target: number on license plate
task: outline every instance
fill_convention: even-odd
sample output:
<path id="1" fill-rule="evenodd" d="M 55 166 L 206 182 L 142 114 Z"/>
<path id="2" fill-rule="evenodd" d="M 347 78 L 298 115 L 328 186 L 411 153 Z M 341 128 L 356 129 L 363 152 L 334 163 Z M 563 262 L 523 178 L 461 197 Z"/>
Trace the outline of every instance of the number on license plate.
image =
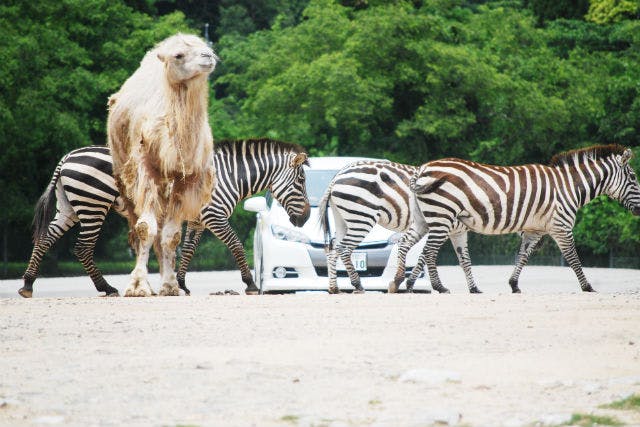
<path id="1" fill-rule="evenodd" d="M 367 254 L 363 252 L 354 252 L 351 256 L 352 262 L 356 271 L 367 271 Z M 340 271 L 345 271 L 346 269 L 341 259 L 338 257 L 336 268 Z"/>

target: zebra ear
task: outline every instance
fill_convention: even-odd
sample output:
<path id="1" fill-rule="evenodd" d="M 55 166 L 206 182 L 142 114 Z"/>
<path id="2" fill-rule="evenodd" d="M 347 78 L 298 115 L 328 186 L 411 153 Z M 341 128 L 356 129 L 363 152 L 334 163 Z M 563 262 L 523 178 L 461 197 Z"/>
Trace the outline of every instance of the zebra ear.
<path id="1" fill-rule="evenodd" d="M 305 153 L 298 153 L 291 161 L 290 166 L 293 167 L 298 167 L 305 163 L 307 159 L 307 154 Z"/>
<path id="2" fill-rule="evenodd" d="M 633 154 L 633 153 L 631 149 L 626 149 L 620 157 L 620 162 L 623 166 L 627 164 L 631 158 Z"/>

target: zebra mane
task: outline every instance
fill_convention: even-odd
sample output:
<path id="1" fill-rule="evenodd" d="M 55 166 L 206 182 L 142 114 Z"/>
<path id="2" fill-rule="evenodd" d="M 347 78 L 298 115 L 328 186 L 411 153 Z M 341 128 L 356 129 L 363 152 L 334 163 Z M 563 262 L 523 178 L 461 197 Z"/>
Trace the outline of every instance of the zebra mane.
<path id="1" fill-rule="evenodd" d="M 553 156 L 549 163 L 549 166 L 561 166 L 572 162 L 574 158 L 582 158 L 586 156 L 592 157 L 598 159 L 611 156 L 612 155 L 622 155 L 627 148 L 617 144 L 612 144 L 610 145 L 601 145 L 595 146 L 563 152 Z"/>
<path id="2" fill-rule="evenodd" d="M 244 143 L 248 145 L 270 145 L 279 150 L 284 151 L 290 151 L 296 153 L 306 153 L 306 150 L 301 146 L 297 144 L 266 138 L 249 138 L 245 139 L 230 139 L 216 140 L 214 149 L 216 152 L 225 148 L 231 148 L 234 146 Z"/>

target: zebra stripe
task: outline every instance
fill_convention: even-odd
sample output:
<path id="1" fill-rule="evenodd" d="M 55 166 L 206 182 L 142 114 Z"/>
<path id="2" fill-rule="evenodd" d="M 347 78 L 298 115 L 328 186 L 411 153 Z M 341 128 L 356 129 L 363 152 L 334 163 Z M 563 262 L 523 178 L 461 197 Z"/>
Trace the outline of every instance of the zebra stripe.
<path id="1" fill-rule="evenodd" d="M 359 161 L 346 166 L 336 174 L 319 204 L 321 224 L 328 250 L 327 255 L 327 265 L 329 280 L 329 292 L 338 293 L 336 269 L 337 256 L 343 261 L 355 292 L 363 292 L 359 276 L 351 262 L 351 254 L 376 224 L 397 232 L 403 232 L 398 249 L 398 267 L 394 279 L 389 286 L 389 292 L 396 292 L 399 284 L 404 280 L 406 253 L 427 231 L 422 215 L 416 209 L 414 197 L 409 184 L 417 169 L 412 166 L 386 161 Z M 328 210 L 330 206 L 335 222 L 335 236 L 332 242 L 329 227 Z"/>
<path id="2" fill-rule="evenodd" d="M 80 229 L 78 239 L 74 247 L 74 253 L 80 261 L 98 291 L 111 295 L 117 294 L 117 290 L 108 284 L 95 264 L 93 257 L 94 248 L 102 225 L 111 206 L 115 204 L 117 210 L 122 205 L 115 202 L 118 194 L 112 174 L 112 164 L 108 148 L 94 146 L 74 150 L 63 157 L 58 164 L 50 182 L 36 206 L 34 220 L 34 246 L 29 263 L 23 276 L 24 286 L 18 292 L 25 297 L 32 297 L 32 285 L 36 278 L 40 263 L 44 255 L 55 242 L 74 225 L 80 221 Z M 54 201 L 56 208 L 54 219 L 50 220 Z"/>
<path id="3" fill-rule="evenodd" d="M 636 215 L 640 215 L 640 186 L 629 161 L 633 152 L 617 145 L 591 147 L 560 154 L 554 157 L 548 166 L 534 164 L 509 167 L 486 165 L 464 160 L 451 158 L 428 162 L 419 168 L 415 181 L 415 190 L 419 208 L 428 225 L 429 232 L 425 248 L 409 281 L 415 280 L 414 274 L 426 263 L 433 288 L 441 292 L 448 292 L 439 279 L 436 268 L 437 254 L 442 244 L 450 237 L 465 274 L 470 292 L 480 292 L 473 279 L 467 244 L 467 234 L 469 230 L 485 234 L 500 234 L 520 232 L 523 238 L 517 257 L 515 269 L 509 281 L 513 292 L 520 292 L 518 285 L 519 274 L 543 236 L 549 234 L 557 243 L 564 257 L 575 273 L 583 291 L 594 291 L 584 275 L 576 250 L 572 232 L 578 209 L 599 195 L 605 194 L 617 200 Z"/>
<path id="4" fill-rule="evenodd" d="M 205 226 L 229 247 L 241 271 L 242 279 L 247 285 L 247 293 L 254 293 L 258 291 L 249 270 L 242 245 L 228 220 L 238 202 L 259 191 L 270 189 L 289 214 L 292 223 L 299 226 L 305 223 L 309 214 L 309 206 L 306 192 L 303 165 L 307 163 L 307 155 L 300 146 L 270 139 L 250 139 L 235 141 L 222 141 L 217 143 L 213 158 L 217 172 L 217 183 L 212 194 L 211 202 L 202 209 L 200 222 L 192 222 L 188 224 L 177 278 L 182 289 L 189 294 L 185 284 L 186 271 Z M 127 217 L 112 174 L 112 161 L 108 146 L 90 146 L 72 151 L 60 160 L 49 184 L 36 206 L 34 220 L 34 246 L 28 266 L 23 277 L 25 286 L 18 291 L 25 297 L 32 296 L 33 285 L 43 256 L 55 242 L 76 223 L 80 222 L 80 234 L 74 251 L 99 292 L 104 292 L 108 295 L 117 295 L 118 291 L 107 283 L 93 260 L 94 247 L 107 214 L 112 206 L 120 215 Z M 49 221 L 55 200 L 56 212 L 54 219 Z M 156 256 L 161 248 L 156 244 Z"/>
<path id="5" fill-rule="evenodd" d="M 202 209 L 199 223 L 188 222 L 177 278 L 180 288 L 189 293 L 185 283 L 186 272 L 205 227 L 208 229 L 230 249 L 241 272 L 242 281 L 247 285 L 245 292 L 251 294 L 258 292 L 247 263 L 243 245 L 230 225 L 228 220 L 238 202 L 267 188 L 286 210 L 293 225 L 302 226 L 309 217 L 310 211 L 306 191 L 304 170 L 302 166 L 307 163 L 307 155 L 300 146 L 268 139 L 252 139 L 237 141 L 225 141 L 217 143 L 214 159 L 218 182 L 212 194 L 212 201 Z"/>

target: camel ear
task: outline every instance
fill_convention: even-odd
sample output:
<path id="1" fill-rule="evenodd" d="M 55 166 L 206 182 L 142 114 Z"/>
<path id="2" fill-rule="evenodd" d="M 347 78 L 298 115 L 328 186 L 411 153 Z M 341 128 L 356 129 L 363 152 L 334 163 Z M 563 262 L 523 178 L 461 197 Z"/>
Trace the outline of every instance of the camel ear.
<path id="1" fill-rule="evenodd" d="M 626 149 L 620 157 L 620 164 L 624 166 L 627 164 L 633 155 L 633 153 L 631 149 Z"/>
<path id="2" fill-rule="evenodd" d="M 109 95 L 108 102 L 108 108 L 112 107 L 116 102 L 117 100 L 117 93 L 115 93 L 110 96 Z"/>
<path id="3" fill-rule="evenodd" d="M 307 158 L 307 154 L 305 153 L 298 153 L 292 160 L 290 164 L 291 167 L 298 167 L 302 165 L 306 162 Z"/>
<path id="4" fill-rule="evenodd" d="M 158 52 L 157 55 L 157 57 L 161 62 L 165 62 L 166 56 L 164 53 Z"/>

